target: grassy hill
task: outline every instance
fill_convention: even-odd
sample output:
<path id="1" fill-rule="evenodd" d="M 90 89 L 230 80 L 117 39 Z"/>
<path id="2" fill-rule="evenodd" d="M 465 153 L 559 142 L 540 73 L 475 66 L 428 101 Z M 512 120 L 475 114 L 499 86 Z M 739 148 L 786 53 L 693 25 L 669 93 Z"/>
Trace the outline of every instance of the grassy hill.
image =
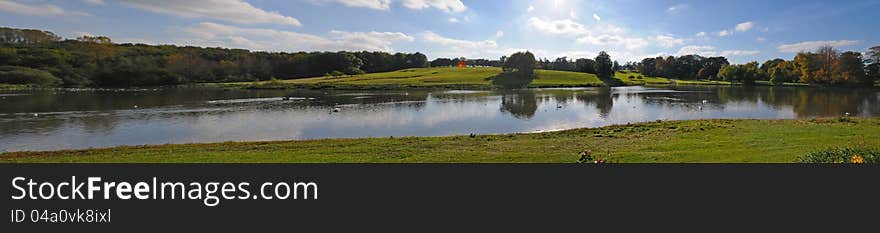
<path id="1" fill-rule="evenodd" d="M 389 72 L 333 77 L 329 76 L 300 79 L 257 82 L 223 83 L 219 85 L 228 86 L 262 88 L 326 88 L 349 89 L 383 89 L 406 88 L 454 88 L 489 89 L 493 87 L 492 78 L 502 73 L 501 68 L 493 67 L 472 67 L 464 68 L 443 67 L 439 68 L 415 68 Z M 536 78 L 528 87 L 580 87 L 608 85 L 593 74 L 575 72 L 548 70 L 536 70 Z"/>
<path id="2" fill-rule="evenodd" d="M 348 75 L 336 77 L 329 76 L 299 79 L 256 82 L 222 83 L 217 85 L 224 86 L 258 88 L 306 88 L 329 89 L 389 89 L 412 88 L 452 88 L 485 89 L 493 88 L 492 79 L 502 73 L 502 69 L 495 67 L 471 67 L 465 68 L 441 67 L 439 68 L 415 68 L 389 72 L 364 74 L 360 75 Z M 536 77 L 529 86 L 533 88 L 552 87 L 583 87 L 606 86 L 635 85 L 668 85 L 673 83 L 680 84 L 695 85 L 718 84 L 728 85 L 730 82 L 714 81 L 686 81 L 644 76 L 636 72 L 618 72 L 613 79 L 601 80 L 594 74 L 576 72 L 549 70 L 535 70 Z"/>

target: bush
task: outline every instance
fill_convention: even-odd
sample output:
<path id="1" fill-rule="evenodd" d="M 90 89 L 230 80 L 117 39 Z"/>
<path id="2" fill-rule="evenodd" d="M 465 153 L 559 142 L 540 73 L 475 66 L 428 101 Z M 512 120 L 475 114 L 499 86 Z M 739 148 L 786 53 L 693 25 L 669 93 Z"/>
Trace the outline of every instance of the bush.
<path id="1" fill-rule="evenodd" d="M 880 163 L 880 151 L 873 149 L 842 148 L 835 148 L 833 149 L 829 149 L 811 152 L 806 155 L 799 157 L 799 162 L 804 163 Z"/>
<path id="2" fill-rule="evenodd" d="M 14 66 L 0 66 L 0 83 L 15 84 L 27 84 L 41 86 L 56 86 L 62 83 L 62 80 L 58 78 L 46 71 L 26 67 Z"/>
<path id="3" fill-rule="evenodd" d="M 630 75 L 628 78 L 629 79 L 635 79 L 635 76 Z"/>

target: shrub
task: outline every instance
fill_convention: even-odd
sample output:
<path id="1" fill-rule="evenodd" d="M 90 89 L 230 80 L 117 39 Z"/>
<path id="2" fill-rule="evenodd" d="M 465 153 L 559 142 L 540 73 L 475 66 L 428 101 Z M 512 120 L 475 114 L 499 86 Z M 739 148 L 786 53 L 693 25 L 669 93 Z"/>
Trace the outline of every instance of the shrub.
<path id="1" fill-rule="evenodd" d="M 631 79 L 635 79 L 635 76 L 630 75 L 628 78 Z"/>
<path id="2" fill-rule="evenodd" d="M 811 152 L 803 156 L 799 157 L 799 162 L 804 163 L 880 163 L 880 151 L 873 149 L 849 148 L 832 148 L 834 149 L 829 149 Z"/>
<path id="3" fill-rule="evenodd" d="M 40 86 L 56 86 L 62 83 L 62 80 L 58 78 L 46 71 L 26 67 L 14 66 L 0 66 L 0 83 L 17 84 L 28 84 Z"/>

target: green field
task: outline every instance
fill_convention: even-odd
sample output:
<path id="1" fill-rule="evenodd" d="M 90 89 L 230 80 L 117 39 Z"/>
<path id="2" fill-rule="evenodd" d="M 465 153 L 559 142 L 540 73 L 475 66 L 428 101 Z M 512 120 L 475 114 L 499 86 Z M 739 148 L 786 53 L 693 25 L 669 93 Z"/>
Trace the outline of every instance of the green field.
<path id="1" fill-rule="evenodd" d="M 303 141 L 243 142 L 125 147 L 102 149 L 48 152 L 21 152 L 0 154 L 0 162 L 87 162 L 202 163 L 208 162 L 231 163 L 397 163 L 450 162 L 459 163 L 482 162 L 518 163 L 531 162 L 567 163 L 575 161 L 580 150 L 591 149 L 595 156 L 613 162 L 675 162 L 694 163 L 737 162 L 795 162 L 798 157 L 812 151 L 837 147 L 880 148 L 880 118 L 864 118 L 811 120 L 704 120 L 655 122 L 539 133 L 494 135 L 386 138 L 309 140 Z"/>
<path id="2" fill-rule="evenodd" d="M 455 88 L 478 89 L 489 89 L 493 87 L 492 78 L 502 73 L 501 68 L 493 67 L 476 67 L 460 68 L 444 67 L 442 68 L 415 68 L 389 72 L 358 75 L 350 75 L 335 77 L 330 76 L 310 78 L 257 82 L 247 82 L 215 84 L 230 87 L 265 88 L 309 88 L 332 89 L 392 89 L 415 88 Z M 546 70 L 535 70 L 536 77 L 529 86 L 534 88 L 549 87 L 580 87 L 603 86 L 661 84 L 671 84 L 671 79 L 655 77 L 646 77 L 634 72 L 622 73 L 618 72 L 613 80 L 601 80 L 594 74 L 564 71 Z M 731 84 L 727 82 L 707 81 L 676 81 L 680 83 L 697 85 L 702 84 Z M 628 79 L 632 75 L 643 77 L 640 79 Z"/>

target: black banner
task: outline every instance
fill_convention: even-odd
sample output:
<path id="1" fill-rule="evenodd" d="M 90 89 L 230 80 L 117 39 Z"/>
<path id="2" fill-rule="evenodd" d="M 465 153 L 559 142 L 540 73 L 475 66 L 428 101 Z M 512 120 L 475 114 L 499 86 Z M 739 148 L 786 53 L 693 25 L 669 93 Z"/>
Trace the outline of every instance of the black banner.
<path id="1" fill-rule="evenodd" d="M 2 204 L 4 213 L 2 228 L 38 232 L 53 230 L 95 231 L 144 230 L 169 231 L 190 228 L 206 230 L 252 230 L 267 227 L 289 231 L 313 230 L 330 232 L 396 230 L 412 232 L 424 230 L 463 231 L 487 230 L 550 231 L 595 229 L 642 230 L 673 229 L 773 229 L 758 226 L 773 226 L 779 229 L 843 230 L 870 227 L 876 219 L 880 194 L 876 188 L 880 167 L 835 165 L 739 165 L 501 164 L 264 164 L 257 165 L 223 164 L 162 165 L 144 164 L 2 164 L 0 170 L 4 179 Z M 199 190 L 201 198 L 185 199 L 178 192 L 175 200 L 169 192 L 163 200 L 156 191 L 161 183 L 179 183 L 188 191 Z M 101 187 L 88 200 L 89 176 Z M 92 210 L 93 221 L 83 222 L 77 214 Z M 224 185 L 228 188 L 230 200 L 221 197 Z M 82 183 L 81 193 L 74 193 L 76 183 Z M 57 186 L 71 182 L 73 188 Z"/>

